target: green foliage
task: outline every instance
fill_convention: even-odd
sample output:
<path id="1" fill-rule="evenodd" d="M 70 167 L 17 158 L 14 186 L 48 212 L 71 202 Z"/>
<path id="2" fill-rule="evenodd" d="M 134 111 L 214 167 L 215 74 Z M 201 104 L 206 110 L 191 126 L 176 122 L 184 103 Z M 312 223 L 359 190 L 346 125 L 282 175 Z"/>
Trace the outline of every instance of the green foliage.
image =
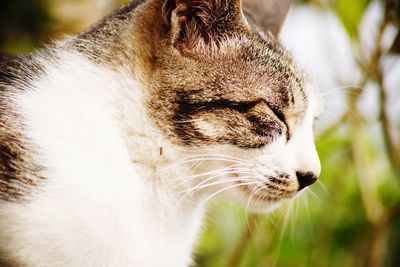
<path id="1" fill-rule="evenodd" d="M 370 1 L 371 0 L 335 0 L 333 4 L 334 9 L 337 13 L 341 19 L 350 36 L 354 37 L 357 35 L 358 27 L 359 23 L 363 16 L 364 12 Z"/>
<path id="2" fill-rule="evenodd" d="M 48 26 L 52 21 L 46 6 L 45 1 L 39 0 L 2 0 L 0 4 L 0 49 L 15 53 L 29 51 L 35 46 L 39 44 L 45 40 L 49 29 Z"/>

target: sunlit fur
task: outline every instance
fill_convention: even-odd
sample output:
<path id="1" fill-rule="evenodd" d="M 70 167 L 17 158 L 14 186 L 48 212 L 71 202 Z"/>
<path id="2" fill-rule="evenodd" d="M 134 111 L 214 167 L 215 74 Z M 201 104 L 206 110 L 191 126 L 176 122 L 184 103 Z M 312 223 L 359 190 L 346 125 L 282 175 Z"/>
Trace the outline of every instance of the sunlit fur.
<path id="1" fill-rule="evenodd" d="M 149 0 L 110 18 L 88 33 L 60 42 L 34 58 L 37 73 L 30 72 L 25 81 L 19 76 L 0 84 L 5 91 L 1 98 L 6 99 L 10 110 L 1 120 L 1 137 L 9 143 L 24 145 L 9 147 L 17 155 L 8 162 L 16 170 L 12 180 L 0 179 L 0 262 L 13 266 L 185 266 L 191 265 L 191 249 L 199 231 L 206 203 L 217 195 L 237 201 L 250 210 L 268 211 L 283 200 L 295 196 L 299 189 L 296 172 L 311 172 L 319 176 L 320 166 L 313 140 L 312 125 L 319 108 L 318 92 L 296 68 L 291 58 L 279 45 L 272 35 L 261 33 L 249 27 L 241 12 L 234 13 L 235 17 L 228 21 L 237 23 L 235 34 L 216 35 L 214 40 L 202 39 L 194 46 L 176 37 L 176 25 L 161 31 L 166 19 L 162 16 L 163 1 Z M 39 168 L 29 177 L 33 182 L 25 182 L 24 162 L 34 162 Z M 106 32 L 110 45 L 104 46 L 103 54 L 93 53 L 106 43 L 95 42 L 96 36 L 105 42 Z M 144 27 L 132 31 L 132 20 L 137 27 L 151 25 L 160 30 L 157 34 Z M 168 13 L 173 24 L 175 11 Z M 11 122 L 15 112 L 18 123 Z M 125 40 L 116 43 L 116 36 Z M 21 66 L 14 71 L 23 71 Z"/>

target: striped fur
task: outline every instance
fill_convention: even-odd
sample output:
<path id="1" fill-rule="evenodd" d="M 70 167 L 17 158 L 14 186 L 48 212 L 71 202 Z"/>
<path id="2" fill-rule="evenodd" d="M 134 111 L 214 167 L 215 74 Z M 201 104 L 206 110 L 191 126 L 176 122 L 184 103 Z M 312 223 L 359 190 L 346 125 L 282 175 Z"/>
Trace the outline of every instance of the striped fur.
<path id="1" fill-rule="evenodd" d="M 142 0 L 129 3 L 84 32 L 56 43 L 28 57 L 21 58 L 0 56 L 0 265 L 6 266 L 188 266 L 192 263 L 190 252 L 199 230 L 207 201 L 217 194 L 238 201 L 251 210 L 268 211 L 285 199 L 290 199 L 316 180 L 321 168 L 313 143 L 312 126 L 319 104 L 317 92 L 275 37 L 287 11 L 287 6 L 280 10 L 277 19 L 264 21 L 254 11 L 254 1 L 245 2 L 244 13 L 239 0 Z M 257 12 L 275 13 L 271 8 L 280 1 L 270 0 L 270 4 Z"/>

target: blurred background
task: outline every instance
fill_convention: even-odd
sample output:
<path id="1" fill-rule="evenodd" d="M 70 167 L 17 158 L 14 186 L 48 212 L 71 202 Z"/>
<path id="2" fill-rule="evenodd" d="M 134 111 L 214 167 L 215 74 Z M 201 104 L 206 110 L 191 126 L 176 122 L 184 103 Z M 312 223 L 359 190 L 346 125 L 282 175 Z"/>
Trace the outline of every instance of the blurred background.
<path id="1" fill-rule="evenodd" d="M 212 204 L 207 219 L 207 224 L 197 245 L 195 255 L 196 266 L 217 267 L 221 266 L 292 267 L 400 267 L 400 59 L 400 0 L 312 0 L 307 1 L 296 1 L 283 29 L 281 39 L 285 47 L 293 53 L 298 63 L 314 80 L 321 90 L 325 103 L 325 111 L 320 117 L 315 127 L 317 147 L 322 163 L 322 173 L 320 181 L 296 199 L 267 215 L 248 214 L 239 207 L 217 201 Z M 122 0 L 0 0 L 0 51 L 17 54 L 28 53 L 46 43 L 81 31 L 120 4 L 127 2 Z"/>

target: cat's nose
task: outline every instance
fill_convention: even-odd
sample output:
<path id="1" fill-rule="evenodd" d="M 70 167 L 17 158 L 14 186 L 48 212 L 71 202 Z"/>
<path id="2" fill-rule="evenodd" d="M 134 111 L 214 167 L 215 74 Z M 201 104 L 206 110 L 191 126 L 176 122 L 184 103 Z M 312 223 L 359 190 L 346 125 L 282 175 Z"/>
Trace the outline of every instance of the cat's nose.
<path id="1" fill-rule="evenodd" d="M 298 172 L 300 171 L 296 172 L 297 179 L 299 183 L 299 187 L 298 191 L 304 189 L 304 188 L 313 184 L 317 181 L 318 177 L 317 175 L 312 172 Z"/>

